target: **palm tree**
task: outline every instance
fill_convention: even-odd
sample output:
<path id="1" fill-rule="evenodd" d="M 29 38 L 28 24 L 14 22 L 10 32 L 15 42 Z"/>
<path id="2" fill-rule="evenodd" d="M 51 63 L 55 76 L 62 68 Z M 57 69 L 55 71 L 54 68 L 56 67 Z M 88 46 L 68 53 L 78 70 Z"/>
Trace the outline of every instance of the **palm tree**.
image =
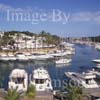
<path id="1" fill-rule="evenodd" d="M 17 92 L 17 88 L 15 89 L 9 89 L 6 96 L 5 95 L 5 100 L 21 100 L 21 95 Z"/>
<path id="2" fill-rule="evenodd" d="M 81 87 L 75 86 L 71 86 L 70 85 L 66 86 L 66 87 L 68 94 L 67 93 L 68 100 L 83 100 L 83 97 L 86 95 L 84 95 Z"/>
<path id="3" fill-rule="evenodd" d="M 29 85 L 28 89 L 26 93 L 26 96 L 21 100 L 34 100 L 36 94 L 36 90 L 34 85 Z"/>

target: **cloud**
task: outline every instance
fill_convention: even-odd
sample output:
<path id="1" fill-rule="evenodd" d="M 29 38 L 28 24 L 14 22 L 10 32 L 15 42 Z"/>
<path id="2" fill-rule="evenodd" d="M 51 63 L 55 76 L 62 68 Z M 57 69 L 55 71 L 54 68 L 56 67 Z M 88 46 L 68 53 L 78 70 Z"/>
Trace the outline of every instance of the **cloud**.
<path id="1" fill-rule="evenodd" d="M 77 12 L 73 14 L 72 13 L 71 20 L 74 21 L 90 21 L 92 18 L 92 16 L 90 12 Z"/>
<path id="2" fill-rule="evenodd" d="M 95 13 L 94 17 L 94 21 L 98 22 L 99 24 L 100 22 L 100 11 L 99 11 Z"/>
<path id="3" fill-rule="evenodd" d="M 71 14 L 71 16 L 70 21 L 73 22 L 87 22 L 92 21 L 98 23 L 96 22 L 100 22 L 100 11 L 95 11 L 97 12 L 78 12 Z"/>
<path id="4" fill-rule="evenodd" d="M 5 11 L 9 10 L 16 11 L 26 11 L 26 9 L 19 8 L 15 8 L 11 6 L 5 4 L 1 4 L 0 2 L 0 11 Z"/>

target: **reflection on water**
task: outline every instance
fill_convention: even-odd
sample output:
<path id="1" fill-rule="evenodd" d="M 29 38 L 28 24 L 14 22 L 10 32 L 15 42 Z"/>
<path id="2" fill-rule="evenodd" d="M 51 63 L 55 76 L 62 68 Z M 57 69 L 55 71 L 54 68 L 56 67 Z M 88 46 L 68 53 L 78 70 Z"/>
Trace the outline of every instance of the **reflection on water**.
<path id="1" fill-rule="evenodd" d="M 2 88 L 3 87 L 7 89 L 8 78 L 10 73 L 13 70 L 11 69 L 17 68 L 21 68 L 26 70 L 29 74 L 35 69 L 39 67 L 44 66 L 48 71 L 52 79 L 57 79 L 64 80 L 66 77 L 64 75 L 65 72 L 70 70 L 75 71 L 82 71 L 90 68 L 95 66 L 96 65 L 92 62 L 90 61 L 94 59 L 100 58 L 100 52 L 96 50 L 92 47 L 90 47 L 83 45 L 77 45 L 75 47 L 76 49 L 76 53 L 77 54 L 73 55 L 72 59 L 72 63 L 67 65 L 56 65 L 51 61 L 37 61 L 21 62 L 16 62 L 18 61 L 12 62 L 0 62 L 0 82 L 4 83 L 3 84 Z"/>

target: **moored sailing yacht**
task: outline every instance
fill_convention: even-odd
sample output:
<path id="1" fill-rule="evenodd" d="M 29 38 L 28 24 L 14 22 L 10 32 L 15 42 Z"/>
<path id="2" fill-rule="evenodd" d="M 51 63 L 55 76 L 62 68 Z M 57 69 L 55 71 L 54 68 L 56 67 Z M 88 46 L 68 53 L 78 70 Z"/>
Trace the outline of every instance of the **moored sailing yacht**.
<path id="1" fill-rule="evenodd" d="M 22 92 L 27 91 L 28 81 L 28 75 L 26 71 L 22 69 L 15 69 L 13 70 L 12 71 L 9 77 L 8 88 L 11 89 L 16 89 L 17 87 L 17 91 L 24 91 Z"/>
<path id="2" fill-rule="evenodd" d="M 49 75 L 48 71 L 41 67 L 42 68 L 39 68 L 34 70 L 30 79 L 30 84 L 33 84 L 35 86 L 37 91 L 49 91 L 53 90 L 53 89 L 50 76 Z"/>

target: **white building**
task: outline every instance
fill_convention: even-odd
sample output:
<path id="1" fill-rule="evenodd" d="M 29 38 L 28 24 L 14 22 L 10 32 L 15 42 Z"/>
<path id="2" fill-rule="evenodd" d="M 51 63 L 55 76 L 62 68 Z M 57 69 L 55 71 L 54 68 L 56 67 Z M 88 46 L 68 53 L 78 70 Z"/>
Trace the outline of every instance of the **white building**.
<path id="1" fill-rule="evenodd" d="M 15 35 L 14 34 L 13 38 L 15 41 L 15 46 L 19 48 L 19 49 L 28 48 L 26 49 L 33 48 L 39 48 L 43 47 L 43 39 L 45 38 L 41 37 L 30 36 L 20 33 Z"/>
<path id="2" fill-rule="evenodd" d="M 0 37 L 3 37 L 4 36 L 4 32 L 0 30 Z"/>

